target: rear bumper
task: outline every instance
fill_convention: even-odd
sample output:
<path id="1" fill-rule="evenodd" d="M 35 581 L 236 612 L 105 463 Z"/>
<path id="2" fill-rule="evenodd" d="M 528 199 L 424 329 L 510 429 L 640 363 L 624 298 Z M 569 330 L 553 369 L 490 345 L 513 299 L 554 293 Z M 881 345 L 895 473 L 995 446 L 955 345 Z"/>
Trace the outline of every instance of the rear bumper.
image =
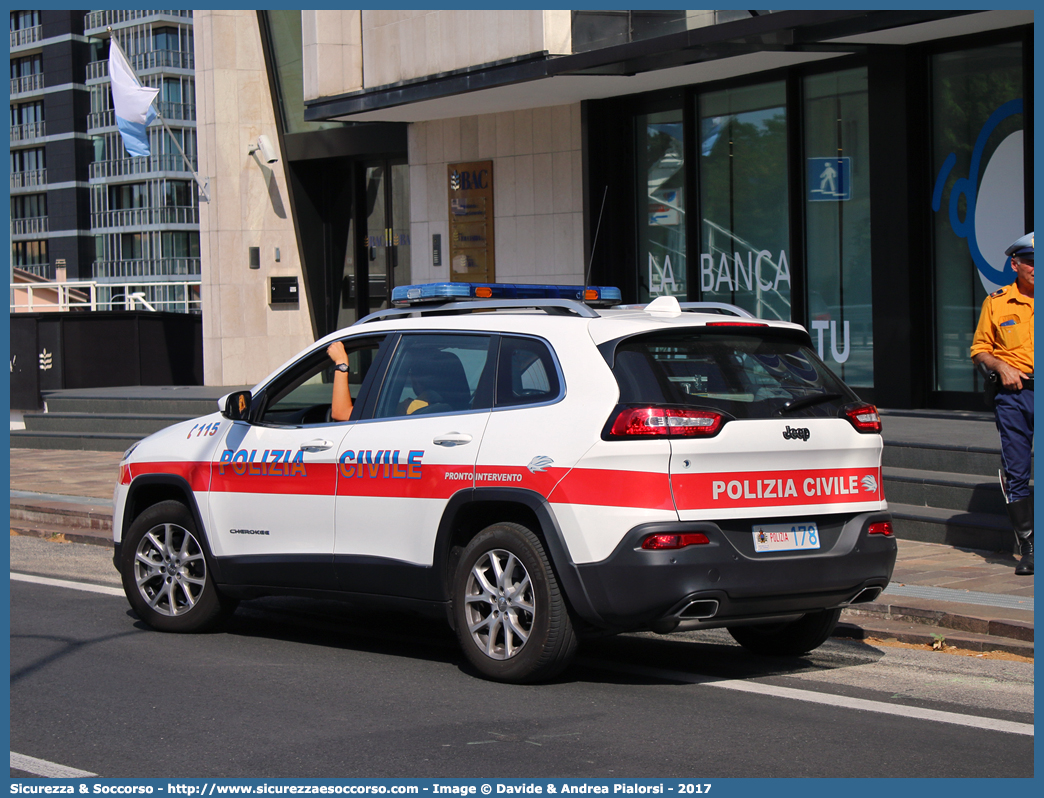
<path id="1" fill-rule="evenodd" d="M 578 571 L 591 606 L 605 626 L 618 630 L 645 628 L 661 632 L 777 620 L 872 599 L 889 584 L 898 549 L 894 538 L 866 533 L 871 522 L 891 520 L 887 511 L 816 518 L 822 530 L 832 527 L 834 532 L 824 534 L 823 549 L 813 552 L 753 553 L 752 532 L 738 531 L 733 521 L 727 531 L 715 522 L 683 522 L 640 525 L 629 532 L 607 560 L 578 566 Z M 645 551 L 639 545 L 649 533 L 703 532 L 711 542 L 670 551 Z M 758 519 L 752 519 L 745 526 L 750 531 Z"/>

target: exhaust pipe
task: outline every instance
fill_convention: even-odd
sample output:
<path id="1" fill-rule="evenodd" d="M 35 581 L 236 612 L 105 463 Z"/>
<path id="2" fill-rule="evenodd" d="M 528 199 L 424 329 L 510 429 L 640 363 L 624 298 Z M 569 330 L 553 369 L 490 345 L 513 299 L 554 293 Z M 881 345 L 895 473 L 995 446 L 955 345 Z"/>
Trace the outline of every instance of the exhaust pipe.
<path id="1" fill-rule="evenodd" d="M 865 588 L 849 601 L 849 604 L 855 604 L 866 603 L 874 601 L 883 591 L 882 587 L 875 586 Z"/>
<path id="2" fill-rule="evenodd" d="M 686 619 L 705 620 L 711 618 L 717 613 L 719 606 L 719 602 L 713 599 L 693 600 L 677 614 L 678 619 Z"/>

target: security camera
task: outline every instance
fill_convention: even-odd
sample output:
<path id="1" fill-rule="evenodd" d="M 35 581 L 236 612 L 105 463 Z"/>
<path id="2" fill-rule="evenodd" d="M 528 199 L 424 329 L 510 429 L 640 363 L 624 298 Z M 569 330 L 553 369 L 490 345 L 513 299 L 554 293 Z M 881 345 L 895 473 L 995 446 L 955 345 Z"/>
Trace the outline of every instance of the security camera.
<path id="1" fill-rule="evenodd" d="M 278 155 L 267 136 L 262 134 L 258 137 L 256 146 L 250 148 L 249 154 L 254 154 L 260 152 L 263 162 L 270 164 L 274 163 L 278 161 Z"/>

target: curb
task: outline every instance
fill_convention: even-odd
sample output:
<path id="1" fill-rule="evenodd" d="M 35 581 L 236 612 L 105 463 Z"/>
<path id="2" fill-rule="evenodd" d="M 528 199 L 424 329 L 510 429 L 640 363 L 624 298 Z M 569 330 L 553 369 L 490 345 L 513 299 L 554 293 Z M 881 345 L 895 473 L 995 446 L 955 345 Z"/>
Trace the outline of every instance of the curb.
<path id="1" fill-rule="evenodd" d="M 870 624 L 858 624 L 842 621 L 834 630 L 832 637 L 844 639 L 865 640 L 870 638 L 916 645 L 932 645 L 939 643 L 974 652 L 992 652 L 996 651 L 1034 658 L 1034 643 L 1008 638 L 964 632 L 958 632 L 954 634 L 944 634 L 932 630 L 944 627 L 932 627 L 924 624 L 887 621 Z"/>

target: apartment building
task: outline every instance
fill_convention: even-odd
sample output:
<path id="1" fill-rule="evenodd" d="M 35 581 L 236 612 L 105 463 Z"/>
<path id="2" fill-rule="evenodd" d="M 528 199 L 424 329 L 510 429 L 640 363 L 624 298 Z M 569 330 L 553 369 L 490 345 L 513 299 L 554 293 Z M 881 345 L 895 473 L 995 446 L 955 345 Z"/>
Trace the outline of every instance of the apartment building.
<path id="1" fill-rule="evenodd" d="M 95 283 L 100 308 L 133 307 L 133 294 L 160 310 L 200 311 L 199 200 L 194 178 L 196 138 L 192 12 L 187 10 L 43 11 L 11 11 L 11 193 L 12 266 L 43 278 Z M 150 156 L 130 158 L 123 145 L 114 118 L 107 69 L 108 51 L 112 37 L 119 41 L 142 83 L 161 90 L 155 106 L 166 124 L 154 123 L 149 129 Z"/>

